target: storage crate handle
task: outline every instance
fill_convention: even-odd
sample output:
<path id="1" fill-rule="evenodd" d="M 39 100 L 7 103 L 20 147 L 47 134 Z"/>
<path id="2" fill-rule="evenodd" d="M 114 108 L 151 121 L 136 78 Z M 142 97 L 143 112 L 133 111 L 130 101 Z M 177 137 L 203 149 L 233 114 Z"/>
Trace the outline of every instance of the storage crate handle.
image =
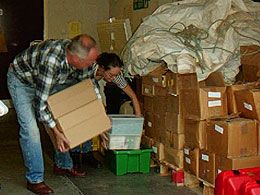
<path id="1" fill-rule="evenodd" d="M 232 170 L 235 176 L 236 175 L 240 175 L 240 171 L 238 170 Z"/>

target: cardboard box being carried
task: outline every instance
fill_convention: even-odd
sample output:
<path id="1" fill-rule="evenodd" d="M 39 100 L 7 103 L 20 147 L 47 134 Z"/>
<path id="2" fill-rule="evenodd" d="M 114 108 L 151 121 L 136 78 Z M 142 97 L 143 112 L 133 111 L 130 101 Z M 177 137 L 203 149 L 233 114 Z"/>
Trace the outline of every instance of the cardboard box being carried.
<path id="1" fill-rule="evenodd" d="M 103 105 L 101 99 L 98 99 L 91 80 L 88 79 L 76 84 L 50 96 L 48 100 L 48 104 L 49 108 L 52 113 L 54 118 L 66 137 L 70 142 L 70 148 L 73 148 L 86 141 L 98 135 L 111 128 L 111 124 L 110 120 L 107 116 Z M 51 129 L 46 128 L 47 132 L 50 136 L 55 147 L 56 143 L 53 139 L 53 133 Z"/>

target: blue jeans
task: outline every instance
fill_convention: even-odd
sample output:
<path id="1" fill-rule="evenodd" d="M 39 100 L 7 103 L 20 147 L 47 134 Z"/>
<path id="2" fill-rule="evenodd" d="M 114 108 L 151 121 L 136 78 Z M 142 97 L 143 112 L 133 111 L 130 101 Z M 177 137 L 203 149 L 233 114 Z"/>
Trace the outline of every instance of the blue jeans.
<path id="1" fill-rule="evenodd" d="M 35 115 L 35 108 L 33 107 L 33 103 L 35 95 L 35 88 L 27 84 L 22 83 L 16 76 L 11 67 L 9 69 L 7 76 L 7 81 L 8 89 L 10 93 L 16 112 L 19 124 L 20 124 L 19 140 L 22 151 L 24 162 L 26 169 L 26 178 L 28 182 L 33 183 L 39 183 L 44 181 L 44 166 L 42 150 L 40 136 L 40 134 Z M 63 168 L 69 169 L 73 167 L 72 159 L 69 152 L 62 153 L 57 151 L 55 151 L 54 157 L 55 163 L 58 167 Z M 58 86 L 54 91 L 58 91 L 66 87 L 62 87 Z"/>

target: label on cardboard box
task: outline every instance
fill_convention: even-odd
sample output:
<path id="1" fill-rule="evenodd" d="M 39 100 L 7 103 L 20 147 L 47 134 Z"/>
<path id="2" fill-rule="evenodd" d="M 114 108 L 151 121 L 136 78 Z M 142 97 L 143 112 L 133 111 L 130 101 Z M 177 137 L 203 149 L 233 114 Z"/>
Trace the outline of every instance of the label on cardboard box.
<path id="1" fill-rule="evenodd" d="M 208 101 L 208 107 L 215 107 L 223 105 L 221 104 L 221 100 L 216 100 L 212 101 Z"/>
<path id="2" fill-rule="evenodd" d="M 153 151 L 156 155 L 158 152 L 158 148 L 154 146 L 152 146 Z"/>
<path id="3" fill-rule="evenodd" d="M 242 104 L 244 104 L 244 108 L 248 109 L 248 110 L 252 111 L 253 109 L 252 105 L 245 102 Z"/>
<path id="4" fill-rule="evenodd" d="M 220 126 L 215 124 L 215 130 L 220 133 L 223 134 L 224 130 L 225 129 Z"/>
<path id="5" fill-rule="evenodd" d="M 189 155 L 189 149 L 185 148 L 184 149 L 184 154 Z"/>
<path id="6" fill-rule="evenodd" d="M 186 157 L 185 158 L 186 163 L 191 164 L 191 162 L 190 158 Z"/>
<path id="7" fill-rule="evenodd" d="M 144 91 L 144 92 L 148 94 L 151 93 L 149 88 L 145 88 Z"/>
<path id="8" fill-rule="evenodd" d="M 202 154 L 201 157 L 201 159 L 205 161 L 209 161 L 209 156 L 204 154 Z"/>
<path id="9" fill-rule="evenodd" d="M 125 146 L 126 137 L 124 136 L 118 136 L 114 137 L 110 137 L 110 141 L 109 145 L 110 143 L 110 148 L 124 148 Z"/>
<path id="10" fill-rule="evenodd" d="M 221 93 L 219 92 L 208 92 L 208 97 L 215 98 L 221 98 Z"/>
<path id="11" fill-rule="evenodd" d="M 153 82 L 158 83 L 159 81 L 160 80 L 156 77 L 154 77 L 152 78 Z"/>

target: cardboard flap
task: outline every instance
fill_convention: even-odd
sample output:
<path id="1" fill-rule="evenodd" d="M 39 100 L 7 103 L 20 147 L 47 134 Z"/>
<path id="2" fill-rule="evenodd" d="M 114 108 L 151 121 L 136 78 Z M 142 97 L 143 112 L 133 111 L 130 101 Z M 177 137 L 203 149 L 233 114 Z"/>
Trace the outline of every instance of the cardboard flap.
<path id="1" fill-rule="evenodd" d="M 223 74 L 220 72 L 214 72 L 212 73 L 208 76 L 208 78 L 203 82 L 205 82 L 205 86 L 212 86 L 223 87 L 225 86 L 224 77 L 223 79 Z"/>
<path id="2" fill-rule="evenodd" d="M 48 106 L 54 117 L 56 119 L 76 109 L 81 107 L 86 104 L 97 99 L 97 96 L 94 90 L 94 88 L 91 80 L 90 79 L 86 79 L 76 84 L 50 96 L 48 99 Z"/>
<path id="3" fill-rule="evenodd" d="M 64 131 L 73 127 L 94 116 L 99 115 L 100 115 L 105 112 L 105 110 L 101 100 L 95 100 L 97 101 L 93 101 L 65 115 L 64 115 L 58 119 L 58 123 L 59 123 L 61 127 Z"/>

